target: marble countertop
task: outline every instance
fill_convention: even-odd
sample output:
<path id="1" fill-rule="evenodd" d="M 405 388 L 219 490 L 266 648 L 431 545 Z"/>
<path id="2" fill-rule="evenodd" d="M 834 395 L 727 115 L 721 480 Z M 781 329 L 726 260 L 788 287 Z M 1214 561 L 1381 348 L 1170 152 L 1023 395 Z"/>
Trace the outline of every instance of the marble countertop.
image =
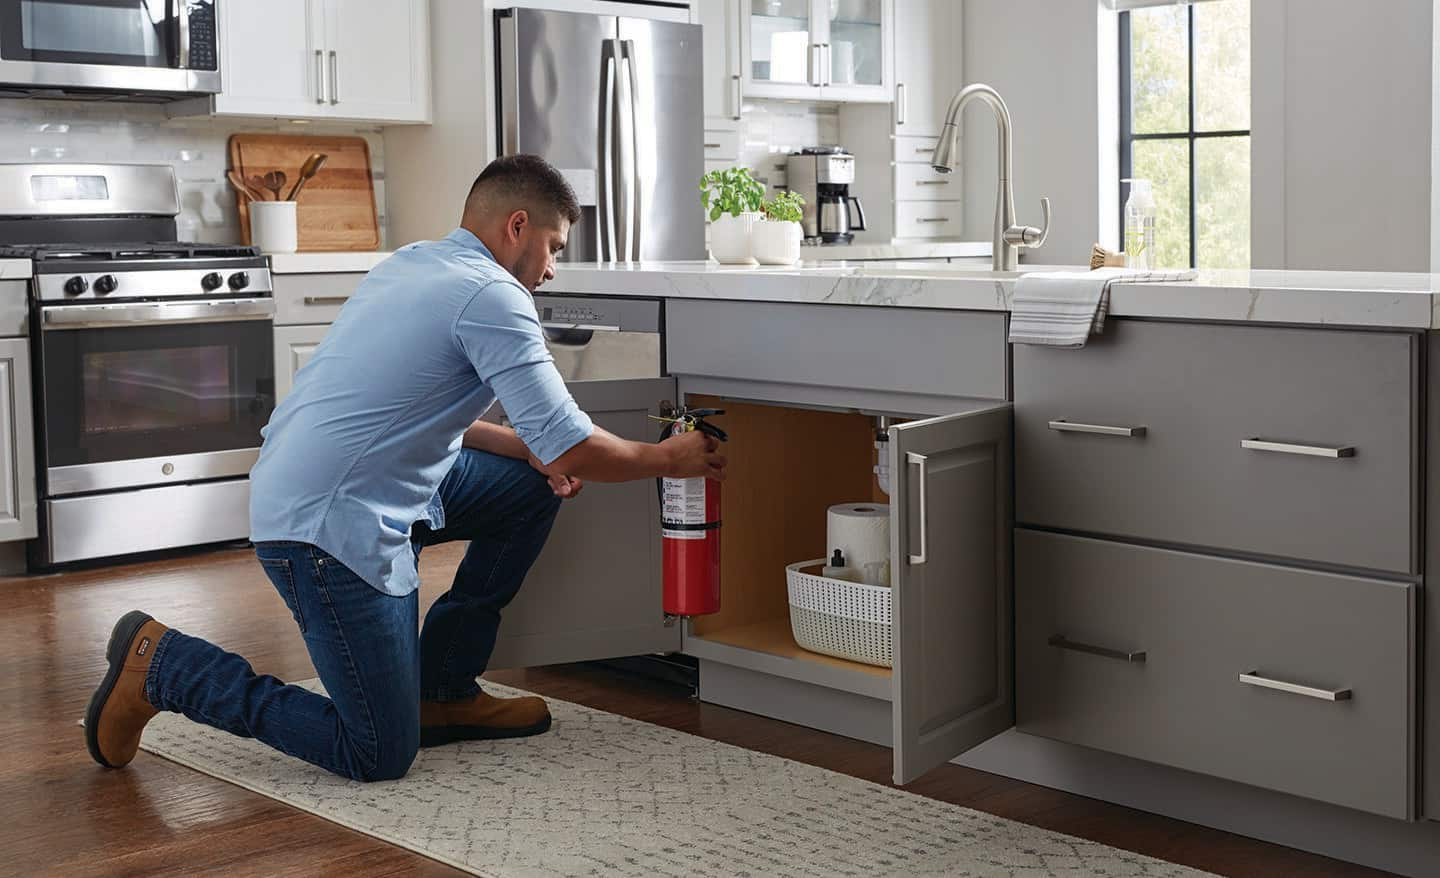
<path id="1" fill-rule="evenodd" d="M 864 305 L 994 311 L 1010 310 L 1017 272 L 997 273 L 984 266 L 953 264 L 919 265 L 891 262 L 820 261 L 782 268 L 729 266 L 696 261 L 619 264 L 563 264 L 542 292 Z M 1111 313 L 1116 316 L 1440 330 L 1440 275 L 1417 273 L 1258 271 L 1203 271 L 1195 281 L 1143 284 L 1117 284 L 1112 288 Z M 1023 271 L 1076 270 L 1077 266 L 1024 265 Z"/>
<path id="2" fill-rule="evenodd" d="M 0 280 L 24 279 L 28 280 L 32 274 L 31 262 L 27 259 L 0 259 Z"/>
<path id="3" fill-rule="evenodd" d="M 883 243 L 855 242 L 857 243 L 806 246 L 802 248 L 802 261 L 824 260 L 892 260 L 991 257 L 992 245 L 990 241 L 965 241 L 937 240 L 933 241 L 908 241 Z"/>
<path id="4" fill-rule="evenodd" d="M 350 273 L 365 273 L 392 254 L 388 251 L 336 251 L 332 252 L 306 252 L 286 254 L 269 254 L 272 274 Z"/>

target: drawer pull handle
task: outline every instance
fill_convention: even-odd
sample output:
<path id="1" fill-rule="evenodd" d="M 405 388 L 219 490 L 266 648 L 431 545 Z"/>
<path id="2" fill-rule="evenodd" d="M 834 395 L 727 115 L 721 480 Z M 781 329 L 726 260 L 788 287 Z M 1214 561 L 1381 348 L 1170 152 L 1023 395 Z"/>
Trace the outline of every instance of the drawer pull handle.
<path id="1" fill-rule="evenodd" d="M 908 556 L 908 560 L 911 565 L 924 565 L 927 561 L 928 550 L 927 541 L 927 518 L 928 514 L 927 503 L 928 462 L 927 456 L 914 452 L 907 452 L 907 465 L 914 465 L 918 467 L 919 498 L 919 541 L 920 545 L 918 554 L 912 552 Z"/>
<path id="2" fill-rule="evenodd" d="M 949 185 L 949 180 L 920 180 L 915 182 L 915 185 L 920 186 L 926 186 Z"/>
<path id="3" fill-rule="evenodd" d="M 921 218 L 917 218 L 916 223 L 941 223 L 948 222 L 948 218 L 942 217 L 925 217 Z"/>
<path id="4" fill-rule="evenodd" d="M 935 150 L 935 147 L 915 147 L 915 154 L 933 154 Z"/>
<path id="5" fill-rule="evenodd" d="M 1076 642 L 1058 634 L 1050 637 L 1047 643 L 1051 646 L 1062 649 L 1090 654 L 1132 663 L 1144 663 L 1146 659 L 1146 651 L 1123 651 Z"/>
<path id="6" fill-rule="evenodd" d="M 304 296 L 303 301 L 304 305 L 311 306 L 336 305 L 342 305 L 348 300 L 349 296 Z"/>
<path id="7" fill-rule="evenodd" d="M 718 149 L 723 145 L 717 142 L 704 142 L 704 148 L 709 149 Z"/>
<path id="8" fill-rule="evenodd" d="M 1241 439 L 1241 447 L 1245 449 L 1300 455 L 1330 458 L 1346 458 L 1355 456 L 1356 450 L 1353 446 L 1330 447 L 1271 441 L 1258 438 Z"/>
<path id="9" fill-rule="evenodd" d="M 1075 422 L 1062 419 L 1048 421 L 1048 425 L 1051 430 L 1062 432 L 1072 432 L 1116 436 L 1134 438 L 1145 436 L 1148 429 L 1144 426 L 1116 426 Z"/>
<path id="10" fill-rule="evenodd" d="M 1243 684 L 1295 694 L 1326 701 L 1343 701 L 1350 700 L 1352 696 L 1352 689 L 1326 690 L 1278 680 L 1260 676 L 1257 670 L 1239 674 L 1239 681 Z"/>

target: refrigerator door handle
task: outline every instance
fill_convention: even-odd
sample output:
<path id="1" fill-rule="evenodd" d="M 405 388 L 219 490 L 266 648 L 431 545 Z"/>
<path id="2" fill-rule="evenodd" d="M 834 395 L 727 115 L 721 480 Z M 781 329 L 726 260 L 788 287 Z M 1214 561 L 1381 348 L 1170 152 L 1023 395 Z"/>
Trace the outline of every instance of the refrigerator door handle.
<path id="1" fill-rule="evenodd" d="M 626 108 L 630 117 L 625 131 L 628 135 L 628 148 L 622 159 L 622 172 L 625 178 L 625 195 L 624 202 L 626 213 L 624 225 L 627 242 L 625 257 L 627 261 L 640 259 L 642 232 L 644 223 L 639 182 L 639 89 L 635 66 L 636 62 L 635 41 L 624 39 L 621 43 L 621 57 L 624 64 L 627 95 Z"/>
<path id="2" fill-rule="evenodd" d="M 602 144 L 600 168 L 601 191 L 597 211 L 600 257 L 601 261 L 612 261 L 616 259 L 616 200 L 615 161 L 617 66 L 615 48 L 616 40 L 605 40 L 601 52 L 601 72 L 602 84 L 600 134 Z"/>

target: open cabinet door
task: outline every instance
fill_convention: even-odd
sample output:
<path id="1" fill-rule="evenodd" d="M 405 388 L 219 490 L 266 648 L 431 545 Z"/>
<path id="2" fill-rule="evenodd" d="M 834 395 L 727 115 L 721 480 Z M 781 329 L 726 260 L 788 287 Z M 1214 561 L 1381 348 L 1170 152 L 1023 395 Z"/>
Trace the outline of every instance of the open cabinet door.
<path id="1" fill-rule="evenodd" d="M 1007 404 L 978 411 L 901 424 L 889 430 L 893 520 L 892 535 L 894 781 L 902 785 L 1014 725 L 1013 604 L 1011 585 L 1011 407 Z"/>
<path id="2" fill-rule="evenodd" d="M 681 625 L 665 623 L 662 607 L 660 526 L 656 487 L 653 479 L 619 484 L 588 483 L 579 497 L 564 502 L 546 544 L 514 601 L 504 611 L 490 668 L 523 667 L 660 652 L 677 652 L 681 645 Z M 576 382 L 568 385 L 574 399 L 597 425 L 625 439 L 652 442 L 658 438 L 661 426 L 646 416 L 659 413 L 659 402 L 676 398 L 674 378 Z"/>

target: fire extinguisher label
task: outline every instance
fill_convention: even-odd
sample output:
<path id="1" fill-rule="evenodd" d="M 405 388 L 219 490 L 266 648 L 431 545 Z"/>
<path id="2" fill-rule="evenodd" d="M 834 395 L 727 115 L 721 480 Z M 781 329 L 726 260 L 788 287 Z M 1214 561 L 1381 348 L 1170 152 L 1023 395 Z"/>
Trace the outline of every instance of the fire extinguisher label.
<path id="1" fill-rule="evenodd" d="M 706 487 L 704 478 L 673 479 L 665 477 L 662 481 L 662 533 L 665 538 L 692 540 L 706 540 Z"/>

